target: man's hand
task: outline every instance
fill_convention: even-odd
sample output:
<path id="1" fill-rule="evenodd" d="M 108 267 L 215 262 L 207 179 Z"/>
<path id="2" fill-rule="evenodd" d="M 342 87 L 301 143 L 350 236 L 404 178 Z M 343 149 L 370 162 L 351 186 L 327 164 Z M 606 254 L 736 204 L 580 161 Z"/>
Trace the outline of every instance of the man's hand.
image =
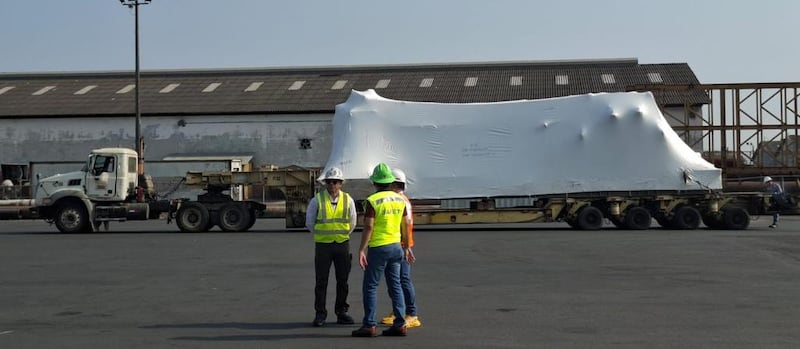
<path id="1" fill-rule="evenodd" d="M 367 265 L 367 259 L 366 252 L 362 250 L 360 251 L 359 252 L 359 264 L 362 270 L 365 270 Z"/>
<path id="2" fill-rule="evenodd" d="M 412 264 L 416 261 L 413 251 L 409 248 L 405 250 L 405 256 L 408 263 Z"/>

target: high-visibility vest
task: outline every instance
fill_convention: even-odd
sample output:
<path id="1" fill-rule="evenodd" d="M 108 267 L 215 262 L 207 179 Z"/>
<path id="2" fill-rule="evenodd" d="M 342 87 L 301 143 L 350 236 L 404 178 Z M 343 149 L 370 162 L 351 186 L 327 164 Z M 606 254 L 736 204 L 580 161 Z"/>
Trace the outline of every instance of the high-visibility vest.
<path id="1" fill-rule="evenodd" d="M 316 195 L 318 206 L 316 220 L 314 226 L 314 242 L 331 243 L 335 242 L 340 243 L 349 240 L 351 228 L 350 221 L 350 195 L 344 192 L 340 192 L 338 204 L 334 208 L 331 202 L 330 195 L 327 191 L 322 191 Z"/>
<path id="2" fill-rule="evenodd" d="M 402 196 L 392 191 L 380 191 L 368 197 L 367 200 L 375 211 L 375 220 L 373 228 L 373 232 L 369 242 L 369 247 L 377 247 L 401 242 L 401 234 L 400 229 L 406 204 Z"/>

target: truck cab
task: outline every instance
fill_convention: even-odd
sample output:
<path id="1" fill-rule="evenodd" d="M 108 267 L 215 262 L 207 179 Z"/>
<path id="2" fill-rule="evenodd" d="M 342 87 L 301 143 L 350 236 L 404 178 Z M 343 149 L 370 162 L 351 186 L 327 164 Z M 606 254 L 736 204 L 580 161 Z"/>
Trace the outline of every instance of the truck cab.
<path id="1" fill-rule="evenodd" d="M 86 196 L 92 201 L 105 202 L 117 202 L 122 201 L 131 194 L 132 194 L 137 182 L 137 155 L 135 151 L 123 148 L 103 148 L 92 151 L 89 155 L 87 162 L 85 177 Z"/>

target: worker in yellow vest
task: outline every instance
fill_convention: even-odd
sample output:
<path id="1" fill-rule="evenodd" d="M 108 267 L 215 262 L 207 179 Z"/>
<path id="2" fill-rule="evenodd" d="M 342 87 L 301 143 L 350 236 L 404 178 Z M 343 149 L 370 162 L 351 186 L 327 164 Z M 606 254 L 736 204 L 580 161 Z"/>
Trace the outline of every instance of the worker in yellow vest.
<path id="1" fill-rule="evenodd" d="M 306 226 L 313 235 L 315 243 L 315 257 L 314 261 L 316 278 L 314 307 L 316 312 L 312 325 L 316 327 L 323 326 L 327 318 L 326 299 L 327 287 L 331 265 L 335 267 L 336 295 L 334 310 L 339 324 L 353 324 L 355 320 L 348 314 L 349 306 L 347 299 L 349 289 L 348 280 L 352 263 L 352 257 L 349 246 L 350 235 L 356 226 L 357 214 L 355 203 L 350 195 L 341 190 L 344 180 L 343 172 L 338 168 L 332 167 L 327 170 L 322 178 L 325 184 L 326 190 L 317 193 L 309 203 L 306 215 Z"/>
<path id="2" fill-rule="evenodd" d="M 408 232 L 408 239 L 407 237 L 408 247 L 407 258 L 402 261 L 400 274 L 401 284 L 404 300 L 406 306 L 405 317 L 406 324 L 408 328 L 418 327 L 422 325 L 417 314 L 415 289 L 411 277 L 411 265 L 416 260 L 412 249 L 415 245 L 413 237 L 413 216 L 412 207 L 410 201 L 404 192 L 406 188 L 407 178 L 405 172 L 400 169 L 393 168 L 391 173 L 395 176 L 395 181 L 392 185 L 392 189 L 404 198 L 406 205 L 406 210 L 409 217 Z M 392 313 L 382 319 L 381 323 L 385 325 L 392 325 L 396 316 Z"/>
<path id="3" fill-rule="evenodd" d="M 377 192 L 367 197 L 365 204 L 364 223 L 363 233 L 359 250 L 359 263 L 364 273 L 362 288 L 364 310 L 365 314 L 362 323 L 362 327 L 352 332 L 353 337 L 377 337 L 376 314 L 377 291 L 381 275 L 385 275 L 387 285 L 395 317 L 392 326 L 382 332 L 383 336 L 406 336 L 407 330 L 404 316 L 405 306 L 400 280 L 401 261 L 408 256 L 408 242 L 407 244 L 409 218 L 404 198 L 392 190 L 391 185 L 395 180 L 390 168 L 385 163 L 380 163 L 374 169 L 370 178 Z"/>

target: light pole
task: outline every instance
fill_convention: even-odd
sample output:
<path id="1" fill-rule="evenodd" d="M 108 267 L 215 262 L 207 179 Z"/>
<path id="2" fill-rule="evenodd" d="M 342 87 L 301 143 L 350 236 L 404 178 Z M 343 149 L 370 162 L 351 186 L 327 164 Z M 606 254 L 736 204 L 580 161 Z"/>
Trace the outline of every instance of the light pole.
<path id="1" fill-rule="evenodd" d="M 134 9 L 135 19 L 135 147 L 138 158 L 138 175 L 141 176 L 144 174 L 144 140 L 141 134 L 140 92 L 140 69 L 139 46 L 139 6 L 148 4 L 153 0 L 118 0 L 122 5 Z"/>

